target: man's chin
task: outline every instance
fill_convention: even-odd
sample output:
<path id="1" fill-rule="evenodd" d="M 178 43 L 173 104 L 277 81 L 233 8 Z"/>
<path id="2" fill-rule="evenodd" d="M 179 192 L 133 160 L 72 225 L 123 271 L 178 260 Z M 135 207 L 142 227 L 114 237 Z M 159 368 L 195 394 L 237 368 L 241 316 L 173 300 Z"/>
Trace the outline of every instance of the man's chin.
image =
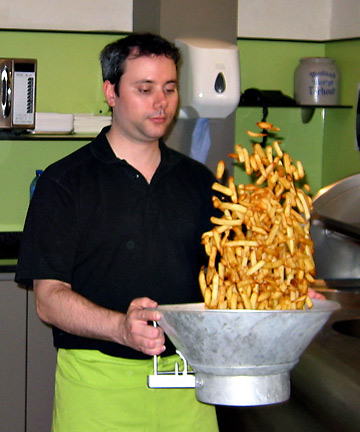
<path id="1" fill-rule="evenodd" d="M 154 140 L 158 140 L 163 137 L 168 129 L 168 127 L 163 127 L 161 128 L 154 128 L 150 130 L 147 131 L 147 135 L 150 139 Z"/>

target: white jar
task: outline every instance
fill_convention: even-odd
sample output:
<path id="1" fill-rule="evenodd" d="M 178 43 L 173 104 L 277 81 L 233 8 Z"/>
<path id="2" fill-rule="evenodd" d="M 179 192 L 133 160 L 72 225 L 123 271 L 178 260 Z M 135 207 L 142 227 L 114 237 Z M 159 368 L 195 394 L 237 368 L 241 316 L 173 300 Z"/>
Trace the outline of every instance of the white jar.
<path id="1" fill-rule="evenodd" d="M 322 106 L 339 104 L 339 71 L 333 59 L 324 57 L 308 57 L 300 59 L 300 63 L 296 69 L 295 74 L 294 96 L 296 101 L 299 105 L 318 105 Z"/>

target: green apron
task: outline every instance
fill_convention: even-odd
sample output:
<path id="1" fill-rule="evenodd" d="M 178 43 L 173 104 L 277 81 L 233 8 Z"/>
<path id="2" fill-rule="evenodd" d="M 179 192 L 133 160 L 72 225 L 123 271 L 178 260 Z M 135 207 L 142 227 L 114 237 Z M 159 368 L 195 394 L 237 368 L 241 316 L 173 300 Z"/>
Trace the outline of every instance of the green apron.
<path id="1" fill-rule="evenodd" d="M 93 350 L 69 350 L 59 349 L 56 373 L 55 394 L 52 432 L 117 432 L 121 431 L 172 432 L 218 432 L 215 407 L 201 403 L 196 398 L 194 389 L 148 389 L 147 384 L 147 376 L 153 374 L 153 360 L 135 360 L 112 357 Z M 179 360 L 178 355 L 164 358 L 159 357 L 158 371 L 169 371 L 174 370 L 174 362 Z"/>

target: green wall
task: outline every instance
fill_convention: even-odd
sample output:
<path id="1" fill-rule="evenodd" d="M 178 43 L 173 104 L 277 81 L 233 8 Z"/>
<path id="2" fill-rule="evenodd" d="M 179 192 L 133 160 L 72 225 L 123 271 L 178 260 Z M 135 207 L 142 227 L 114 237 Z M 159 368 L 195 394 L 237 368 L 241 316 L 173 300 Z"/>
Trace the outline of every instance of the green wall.
<path id="1" fill-rule="evenodd" d="M 274 41 L 243 39 L 239 39 L 238 44 L 240 56 L 241 80 L 242 91 L 251 87 L 256 87 L 261 89 L 280 90 L 291 97 L 293 94 L 294 71 L 299 63 L 300 58 L 311 56 L 325 56 L 325 50 L 324 44 L 320 43 L 295 42 L 285 41 Z"/>
<path id="2" fill-rule="evenodd" d="M 0 31 L 0 38 L 1 44 L 0 57 L 34 58 L 38 60 L 37 91 L 37 112 L 79 113 L 106 113 L 108 109 L 102 93 L 102 84 L 101 71 L 99 63 L 99 55 L 102 48 L 108 43 L 120 37 L 120 35 L 81 33 L 42 32 Z"/>
<path id="3" fill-rule="evenodd" d="M 306 181 L 311 187 L 312 192 L 314 193 L 322 187 L 321 174 L 321 168 L 323 155 L 322 146 L 323 124 L 323 110 L 316 110 L 312 119 L 309 123 L 303 124 L 302 119 L 301 110 L 297 108 L 269 108 L 269 112 L 267 120 L 280 128 L 277 137 L 282 143 L 282 149 L 290 154 L 293 160 L 299 160 L 303 163 L 306 173 Z M 244 132 L 248 129 L 254 131 L 260 131 L 255 122 L 262 120 L 262 109 L 258 108 L 247 108 L 243 107 L 238 109 L 236 113 L 236 143 L 247 147 L 251 152 L 253 138 L 251 138 Z M 249 179 L 242 169 L 236 167 L 234 171 L 236 183 L 248 183 Z"/>
<path id="4" fill-rule="evenodd" d="M 334 58 L 340 70 L 341 76 L 341 104 L 354 106 L 350 109 L 339 108 L 317 109 L 309 123 L 304 123 L 302 119 L 303 110 L 296 108 L 269 108 L 268 120 L 282 129 L 279 134 L 283 139 L 283 148 L 295 159 L 301 159 L 307 172 L 307 179 L 314 194 L 322 187 L 350 175 L 360 172 L 360 153 L 355 147 L 355 127 L 357 86 L 360 81 L 360 41 L 356 40 L 322 43 L 285 41 L 244 40 L 239 39 L 238 44 L 240 54 L 242 91 L 252 87 L 270 90 L 280 90 L 288 96 L 293 96 L 294 86 L 294 73 L 300 58 L 314 56 L 328 56 Z M 256 130 L 255 122 L 262 119 L 261 109 L 241 107 L 236 110 L 236 142 L 251 148 L 251 141 L 244 131 L 247 129 Z M 235 169 L 235 178 L 237 182 L 249 182 L 248 178 L 241 169 Z"/>
<path id="5" fill-rule="evenodd" d="M 0 57 L 35 58 L 38 62 L 37 87 L 37 112 L 77 113 L 109 114 L 107 105 L 103 96 L 101 71 L 99 63 L 99 53 L 106 44 L 122 36 L 120 35 L 106 34 L 13 31 L 0 31 L 0 38 L 1 44 Z M 85 144 L 88 141 L 31 139 L 26 141 L 20 140 L 0 140 L 0 231 L 12 231 L 22 230 L 29 200 L 29 187 L 36 169 L 43 169 L 51 163 Z"/>
<path id="6" fill-rule="evenodd" d="M 360 39 L 355 40 L 328 43 L 326 46 L 326 55 L 335 59 L 340 69 L 342 78 L 341 83 L 341 100 L 342 104 L 354 106 L 351 110 L 326 110 L 324 135 L 323 150 L 323 184 L 326 185 L 352 174 L 360 173 L 360 153 L 357 148 L 355 132 L 356 114 L 358 87 L 360 84 Z"/>
<path id="7" fill-rule="evenodd" d="M 317 109 L 309 123 L 303 123 L 301 109 L 271 108 L 267 119 L 280 127 L 284 147 L 294 159 L 301 159 L 307 172 L 307 179 L 314 193 L 323 186 L 351 174 L 359 172 L 359 153 L 355 148 L 355 113 L 357 85 L 360 80 L 360 40 L 323 43 L 253 40 L 238 39 L 240 57 L 242 90 L 252 87 L 263 89 L 279 89 L 289 96 L 293 95 L 293 75 L 300 58 L 308 56 L 331 56 L 337 61 L 342 77 L 341 104 L 353 105 L 354 109 Z M 118 34 L 6 31 L 0 31 L 1 48 L 0 57 L 19 57 L 34 58 L 38 59 L 37 112 L 81 113 L 108 114 L 108 109 L 103 96 L 101 73 L 98 59 L 101 49 L 108 43 L 122 36 Z M 56 160 L 83 145 L 87 141 L 65 140 L 32 140 L 23 141 L 1 140 L 0 148 L 0 231 L 22 230 L 29 198 L 29 186 L 36 169 L 41 169 Z M 262 111 L 258 108 L 238 108 L 236 114 L 236 143 L 252 145 L 244 130 L 255 128 L 255 123 L 261 119 Z M 235 175 L 238 182 L 248 181 L 240 169 L 235 169 Z"/>

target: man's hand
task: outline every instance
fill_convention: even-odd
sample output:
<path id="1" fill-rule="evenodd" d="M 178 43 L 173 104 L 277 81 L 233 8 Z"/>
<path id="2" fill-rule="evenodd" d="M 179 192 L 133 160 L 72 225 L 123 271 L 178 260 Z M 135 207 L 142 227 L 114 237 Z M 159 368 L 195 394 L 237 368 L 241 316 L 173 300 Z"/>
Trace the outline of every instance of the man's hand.
<path id="1" fill-rule="evenodd" d="M 149 298 L 138 298 L 132 301 L 126 314 L 105 308 L 95 304 L 79 294 L 73 291 L 71 285 L 57 280 L 34 280 L 34 289 L 37 311 L 40 318 L 44 321 L 74 335 L 85 337 L 110 341 L 125 345 L 149 355 L 157 355 L 163 353 L 165 339 L 163 330 L 159 327 L 155 327 L 147 323 L 158 320 L 162 317 L 158 311 L 144 308 L 156 308 L 158 304 Z"/>
<path id="2" fill-rule="evenodd" d="M 161 315 L 158 311 L 145 309 L 146 308 L 156 308 L 158 304 L 154 301 L 148 298 L 138 298 L 132 301 L 124 318 L 123 326 L 124 326 L 121 332 L 123 340 L 121 343 L 148 355 L 160 355 L 165 349 L 165 339 L 163 330 L 159 327 L 155 327 L 149 324 L 150 321 L 160 321 Z"/>
<path id="3" fill-rule="evenodd" d="M 308 293 L 310 298 L 317 299 L 326 299 L 326 297 L 322 294 L 319 292 L 318 292 L 311 288 L 310 287 Z"/>

